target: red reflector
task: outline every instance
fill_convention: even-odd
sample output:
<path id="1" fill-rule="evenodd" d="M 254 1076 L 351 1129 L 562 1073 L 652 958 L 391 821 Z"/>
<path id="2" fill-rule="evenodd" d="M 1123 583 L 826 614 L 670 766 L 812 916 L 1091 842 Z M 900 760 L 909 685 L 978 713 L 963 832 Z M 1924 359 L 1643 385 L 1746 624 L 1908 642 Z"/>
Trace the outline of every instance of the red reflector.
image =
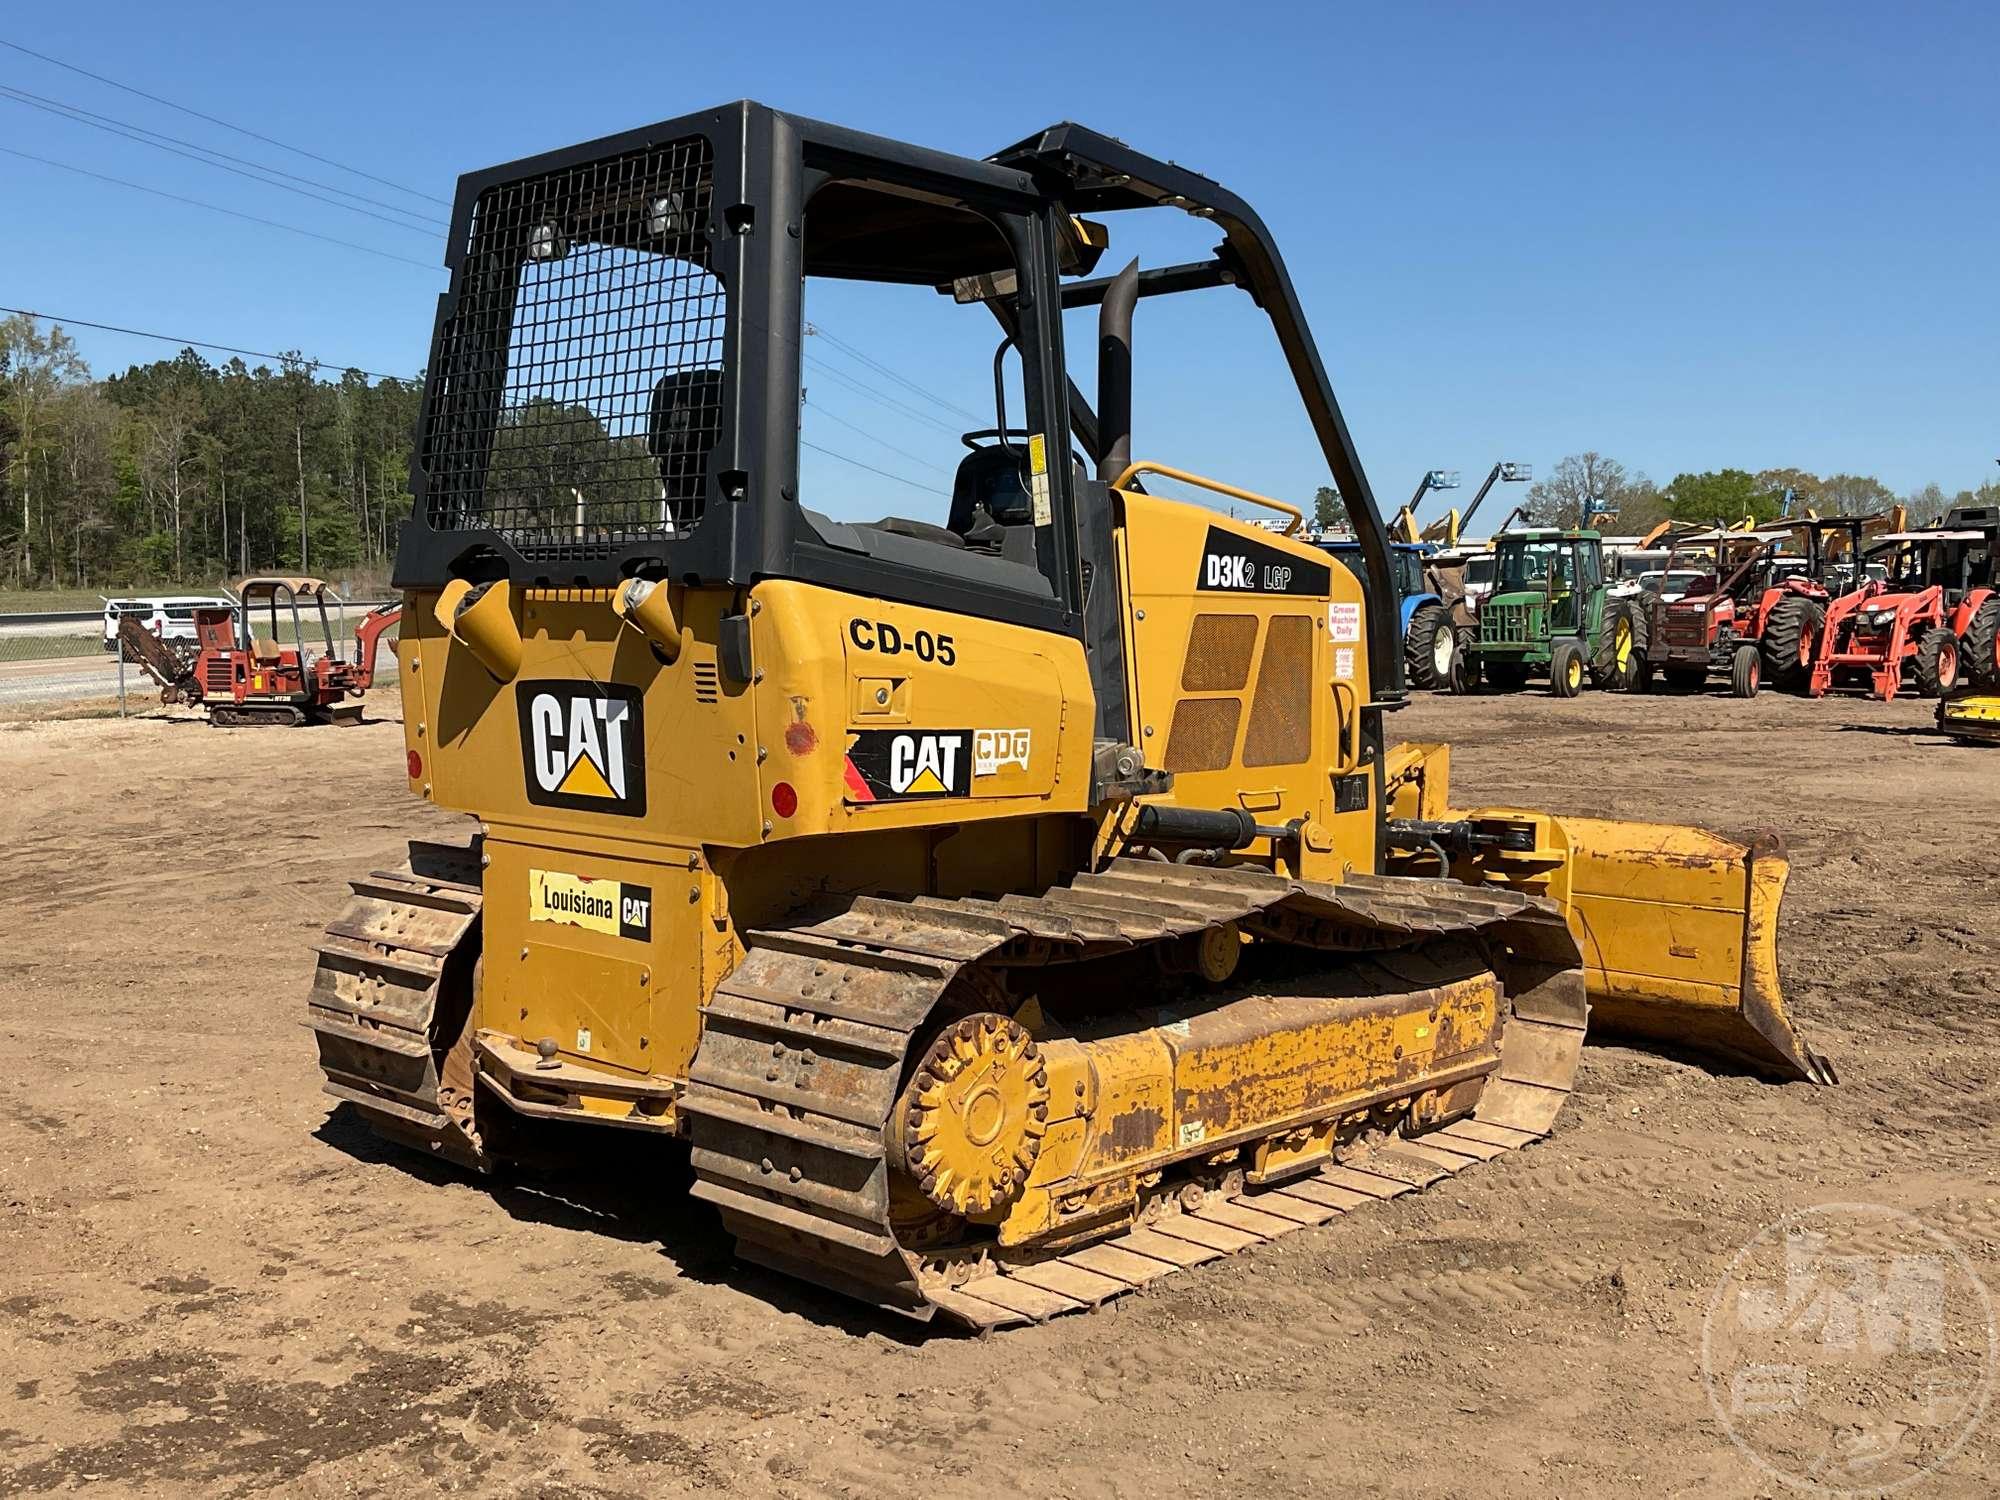
<path id="1" fill-rule="evenodd" d="M 407 755 L 407 765 L 408 779 L 416 781 L 421 779 L 423 772 L 423 763 L 421 755 L 416 750 L 410 750 Z"/>
<path id="2" fill-rule="evenodd" d="M 798 806 L 798 796 L 793 786 L 786 782 L 779 782 L 773 786 L 771 794 L 772 807 L 778 816 L 789 819 L 796 813 Z"/>

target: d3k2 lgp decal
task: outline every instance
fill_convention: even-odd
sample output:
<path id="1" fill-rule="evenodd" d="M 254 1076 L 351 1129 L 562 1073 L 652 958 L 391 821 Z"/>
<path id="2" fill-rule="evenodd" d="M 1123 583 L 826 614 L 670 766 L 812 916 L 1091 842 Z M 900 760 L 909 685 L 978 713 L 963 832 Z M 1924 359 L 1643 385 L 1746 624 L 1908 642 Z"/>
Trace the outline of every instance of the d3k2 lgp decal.
<path id="1" fill-rule="evenodd" d="M 542 681 L 519 683 L 517 693 L 526 793 L 532 804 L 637 817 L 645 814 L 646 798 L 642 697 L 637 689 L 622 685 Z"/>
<path id="2" fill-rule="evenodd" d="M 846 755 L 844 773 L 846 801 L 868 802 L 969 796 L 972 772 L 972 730 L 869 730 L 856 732 Z"/>
<path id="3" fill-rule="evenodd" d="M 1217 526 L 1208 527 L 1196 584 L 1197 591 L 1256 593 L 1325 597 L 1330 589 L 1330 564 L 1313 562 Z"/>

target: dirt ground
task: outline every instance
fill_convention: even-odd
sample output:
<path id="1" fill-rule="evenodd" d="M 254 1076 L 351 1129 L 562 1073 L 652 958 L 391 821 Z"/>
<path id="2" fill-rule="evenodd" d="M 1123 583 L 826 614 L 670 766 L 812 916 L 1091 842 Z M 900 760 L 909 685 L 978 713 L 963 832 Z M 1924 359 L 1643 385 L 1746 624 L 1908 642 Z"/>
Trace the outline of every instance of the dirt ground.
<path id="1" fill-rule="evenodd" d="M 2000 917 L 1993 901 L 2000 755 L 1930 739 L 1922 704 L 1536 695 L 1510 700 L 1424 699 L 1398 718 L 1404 737 L 1452 739 L 1462 798 L 1785 832 L 1795 864 L 1782 927 L 1784 981 L 1802 1030 L 1841 1070 L 1841 1087 L 1774 1086 L 1623 1048 L 1593 1047 L 1555 1137 L 1434 1189 L 1166 1281 L 1096 1313 L 982 1339 L 931 1335 L 735 1264 L 710 1212 L 682 1197 L 685 1165 L 650 1157 L 554 1187 L 487 1186 L 390 1151 L 328 1109 L 301 1019 L 314 939 L 353 873 L 396 861 L 406 835 L 462 830 L 405 795 L 399 727 L 220 734 L 188 721 L 0 725 L 0 1492 L 282 1494 L 747 1495 L 1752 1495 L 1778 1492 L 1730 1443 L 1703 1392 L 1700 1331 L 1712 1289 L 1740 1245 L 1796 1205 L 1859 1199 L 1921 1214 L 2000 1288 Z M 2000 1464 L 1998 1413 L 1918 1495 L 1985 1495 Z"/>

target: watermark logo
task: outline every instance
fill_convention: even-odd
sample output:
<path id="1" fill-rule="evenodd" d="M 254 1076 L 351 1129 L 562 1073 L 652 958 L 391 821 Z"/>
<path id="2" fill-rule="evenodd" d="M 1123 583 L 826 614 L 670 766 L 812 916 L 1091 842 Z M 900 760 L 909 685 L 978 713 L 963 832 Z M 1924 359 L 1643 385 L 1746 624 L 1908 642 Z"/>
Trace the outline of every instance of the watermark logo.
<path id="1" fill-rule="evenodd" d="M 1964 1254 L 1947 1236 L 1913 1216 L 1876 1204 L 1829 1204 L 1801 1210 L 1766 1228 L 1741 1249 L 1715 1289 L 1704 1321 L 1701 1365 L 1708 1396 L 1723 1427 L 1749 1460 L 1773 1478 L 1800 1491 L 1837 1496 L 1884 1495 L 1907 1489 L 1948 1463 L 1972 1436 L 1987 1412 L 2000 1352 L 1991 1297 Z"/>

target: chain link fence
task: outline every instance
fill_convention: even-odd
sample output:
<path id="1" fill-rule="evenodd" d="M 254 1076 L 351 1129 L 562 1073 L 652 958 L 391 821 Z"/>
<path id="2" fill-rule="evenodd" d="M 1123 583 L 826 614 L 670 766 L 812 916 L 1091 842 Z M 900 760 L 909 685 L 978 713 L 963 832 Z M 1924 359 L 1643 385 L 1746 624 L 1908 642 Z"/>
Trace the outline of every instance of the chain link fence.
<path id="1" fill-rule="evenodd" d="M 144 712 L 160 706 L 160 686 L 135 659 L 122 662 L 102 610 L 23 614 L 0 613 L 0 719 L 18 719 L 72 712 Z M 345 660 L 355 657 L 355 627 L 380 601 L 351 601 L 327 607 L 336 649 Z M 324 650 L 316 612 L 302 609 L 298 631 L 281 611 L 276 639 L 283 645 L 295 645 L 301 633 L 309 649 Z M 378 644 L 375 683 L 379 685 L 397 680 L 396 633 L 392 628 Z M 260 630 L 269 633 L 269 622 L 260 620 Z"/>

